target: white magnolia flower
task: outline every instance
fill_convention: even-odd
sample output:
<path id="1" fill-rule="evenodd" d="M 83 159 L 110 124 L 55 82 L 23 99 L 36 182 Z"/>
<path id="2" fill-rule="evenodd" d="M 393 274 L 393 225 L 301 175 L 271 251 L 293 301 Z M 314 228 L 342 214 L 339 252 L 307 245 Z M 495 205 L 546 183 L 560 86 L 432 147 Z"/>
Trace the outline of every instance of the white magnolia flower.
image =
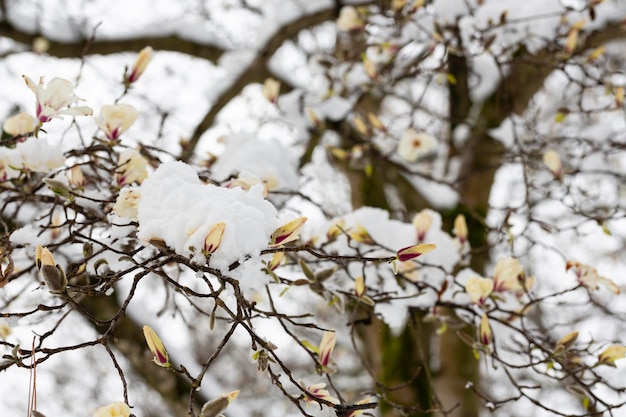
<path id="1" fill-rule="evenodd" d="M 118 139 L 120 135 L 131 127 L 138 117 L 138 111 L 132 105 L 124 104 L 118 104 L 116 105 L 104 105 L 101 109 L 100 117 L 95 119 L 97 124 L 109 140 L 114 141 Z"/>
<path id="2" fill-rule="evenodd" d="M 24 135 L 33 132 L 35 129 L 35 118 L 27 112 L 22 112 L 9 118 L 4 122 L 3 126 L 3 130 L 7 133 L 13 136 Z"/>
<path id="3" fill-rule="evenodd" d="M 437 144 L 436 138 L 426 133 L 422 132 L 418 133 L 412 128 L 404 132 L 398 144 L 398 153 L 400 157 L 408 162 L 414 162 L 421 157 L 431 152 Z"/>
<path id="4" fill-rule="evenodd" d="M 113 208 L 113 212 L 118 216 L 128 218 L 132 220 L 137 220 L 138 214 L 137 208 L 141 197 L 141 192 L 136 188 L 123 188 L 120 192 Z"/>
<path id="5" fill-rule="evenodd" d="M 114 402 L 105 406 L 98 408 L 92 417 L 129 417 L 131 413 L 129 406 L 123 402 Z"/>
<path id="6" fill-rule="evenodd" d="M 40 123 L 45 123 L 56 117 L 62 118 L 61 115 L 84 116 L 91 115 L 93 112 L 91 108 L 87 106 L 82 106 L 68 107 L 71 105 L 81 100 L 81 99 L 74 95 L 72 82 L 59 78 L 54 78 L 44 88 L 44 79 L 42 76 L 37 85 L 28 77 L 23 75 L 26 84 L 34 93 L 36 97 L 36 116 Z"/>
<path id="7" fill-rule="evenodd" d="M 120 154 L 118 165 L 114 178 L 115 182 L 118 186 L 121 186 L 135 182 L 140 183 L 146 178 L 148 173 L 147 171 L 148 161 L 135 149 L 128 149 Z"/>

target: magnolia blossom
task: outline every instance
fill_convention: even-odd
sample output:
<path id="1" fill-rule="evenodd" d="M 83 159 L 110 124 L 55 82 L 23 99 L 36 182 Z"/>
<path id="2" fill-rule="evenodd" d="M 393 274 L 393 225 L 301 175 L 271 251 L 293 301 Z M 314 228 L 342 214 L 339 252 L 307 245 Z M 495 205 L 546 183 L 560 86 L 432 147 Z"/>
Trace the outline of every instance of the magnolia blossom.
<path id="1" fill-rule="evenodd" d="M 345 6 L 340 9 L 339 17 L 336 22 L 337 30 L 344 32 L 357 31 L 361 30 L 365 27 L 365 23 L 360 17 L 358 12 L 356 8 L 352 6 Z"/>
<path id="2" fill-rule="evenodd" d="M 571 260 L 566 262 L 566 270 L 572 269 L 576 275 L 580 284 L 589 289 L 594 290 L 599 289 L 599 285 L 603 285 L 612 292 L 617 295 L 621 292 L 619 286 L 609 279 L 599 275 L 596 269 L 584 264 Z"/>
<path id="3" fill-rule="evenodd" d="M 140 183 L 147 177 L 147 171 L 148 161 L 135 149 L 127 149 L 119 155 L 118 169 L 117 169 L 114 177 L 115 183 L 119 186 L 121 186 L 135 182 Z"/>
<path id="4" fill-rule="evenodd" d="M 437 140 L 432 136 L 423 132 L 418 133 L 413 129 L 408 129 L 403 134 L 398 145 L 398 153 L 400 157 L 408 162 L 414 162 L 423 156 L 431 152 L 437 146 Z"/>
<path id="5" fill-rule="evenodd" d="M 417 234 L 417 238 L 418 242 L 422 242 L 424 239 L 433 222 L 433 219 L 428 210 L 422 210 L 414 216 L 412 222 L 415 227 Z"/>
<path id="6" fill-rule="evenodd" d="M 323 336 L 318 349 L 319 353 L 319 361 L 322 366 L 324 370 L 332 363 L 331 356 L 334 349 L 336 341 L 336 331 L 326 331 Z"/>
<path id="7" fill-rule="evenodd" d="M 130 188 L 126 187 L 121 190 L 120 191 L 114 206 L 112 210 L 117 216 L 122 217 L 128 218 L 132 220 L 137 220 L 138 214 L 137 208 L 141 197 L 141 193 L 138 189 L 134 188 Z"/>
<path id="8" fill-rule="evenodd" d="M 45 123 L 56 117 L 61 118 L 61 115 L 84 116 L 92 115 L 93 111 L 89 106 L 82 106 L 68 107 L 71 105 L 81 100 L 81 99 L 74 95 L 74 88 L 71 82 L 60 78 L 53 78 L 44 88 L 44 79 L 42 76 L 37 85 L 28 77 L 23 75 L 26 84 L 34 93 L 36 97 L 36 117 L 40 123 Z"/>
<path id="9" fill-rule="evenodd" d="M 314 384 L 306 387 L 306 391 L 308 395 L 304 397 L 305 402 L 310 403 L 315 402 L 314 398 L 322 400 L 329 402 L 333 404 L 339 404 L 339 400 L 331 396 L 328 390 L 324 389 L 326 385 L 325 383 Z"/>
<path id="10" fill-rule="evenodd" d="M 95 119 L 96 123 L 110 141 L 116 141 L 122 133 L 129 129 L 136 120 L 138 116 L 138 111 L 132 105 L 124 104 L 119 104 L 115 105 L 102 105 L 100 117 Z"/>
<path id="11" fill-rule="evenodd" d="M 153 50 L 151 47 L 147 46 L 140 51 L 136 60 L 129 74 L 125 74 L 124 83 L 128 86 L 138 80 L 141 75 L 143 74 L 147 67 L 153 56 Z"/>
<path id="12" fill-rule="evenodd" d="M 129 406 L 123 402 L 114 402 L 99 408 L 94 412 L 93 417 L 129 417 L 131 413 Z"/>
<path id="13" fill-rule="evenodd" d="M 14 136 L 23 135 L 30 133 L 34 131 L 36 126 L 35 118 L 26 112 L 22 112 L 18 114 L 13 116 L 12 116 L 5 121 L 3 125 L 3 130 L 10 135 Z"/>
<path id="14" fill-rule="evenodd" d="M 470 297 L 471 302 L 481 305 L 483 304 L 492 292 L 494 287 L 494 280 L 488 278 L 476 277 L 472 277 L 467 280 L 465 285 L 465 289 Z"/>
<path id="15" fill-rule="evenodd" d="M 507 257 L 509 258 L 502 258 L 498 260 L 495 267 L 493 281 L 494 279 L 493 292 L 502 292 L 510 290 L 515 290 L 521 287 L 520 279 L 524 277 L 524 273 L 523 268 L 518 259 Z"/>

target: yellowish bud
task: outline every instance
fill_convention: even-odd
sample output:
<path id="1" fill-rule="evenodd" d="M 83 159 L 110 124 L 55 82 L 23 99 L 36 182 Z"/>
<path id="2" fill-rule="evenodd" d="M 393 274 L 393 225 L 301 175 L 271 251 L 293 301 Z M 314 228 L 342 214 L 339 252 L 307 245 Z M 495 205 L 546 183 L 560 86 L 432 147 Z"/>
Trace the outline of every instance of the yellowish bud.
<path id="1" fill-rule="evenodd" d="M 203 248 L 203 255 L 207 256 L 215 252 L 218 248 L 222 240 L 225 229 L 225 222 L 218 222 L 210 229 L 204 241 Z"/>
<path id="2" fill-rule="evenodd" d="M 147 325 L 143 325 L 143 331 L 146 342 L 150 350 L 154 356 L 153 361 L 158 365 L 162 367 L 169 368 L 171 365 L 169 361 L 169 357 L 167 351 L 164 346 L 161 340 L 153 329 Z"/>

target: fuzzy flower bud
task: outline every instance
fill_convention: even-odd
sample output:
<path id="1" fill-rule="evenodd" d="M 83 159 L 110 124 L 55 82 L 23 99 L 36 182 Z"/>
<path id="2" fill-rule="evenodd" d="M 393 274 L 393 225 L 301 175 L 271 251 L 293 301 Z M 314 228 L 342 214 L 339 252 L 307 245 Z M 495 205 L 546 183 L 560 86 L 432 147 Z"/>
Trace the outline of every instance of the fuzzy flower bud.
<path id="1" fill-rule="evenodd" d="M 67 279 L 63 270 L 55 261 L 50 251 L 46 247 L 37 246 L 36 251 L 36 264 L 39 271 L 40 275 L 48 287 L 49 291 L 54 294 L 59 294 L 65 291 L 67 283 Z"/>
<path id="2" fill-rule="evenodd" d="M 229 393 L 220 395 L 220 396 L 204 404 L 201 410 L 199 417 L 218 417 L 228 406 L 234 399 L 236 399 L 240 391 L 236 390 Z"/>

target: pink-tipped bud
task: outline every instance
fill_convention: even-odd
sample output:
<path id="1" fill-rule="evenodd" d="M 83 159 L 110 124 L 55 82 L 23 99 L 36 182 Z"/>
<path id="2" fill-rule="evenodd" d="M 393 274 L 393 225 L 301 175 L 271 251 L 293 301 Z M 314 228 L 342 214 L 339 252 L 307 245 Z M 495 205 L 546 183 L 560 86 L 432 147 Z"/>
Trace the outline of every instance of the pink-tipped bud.
<path id="1" fill-rule="evenodd" d="M 295 241 L 299 239 L 299 233 L 305 222 L 308 220 L 307 217 L 299 217 L 281 226 L 275 230 L 271 237 L 270 246 L 274 247 Z"/>
<path id="2" fill-rule="evenodd" d="M 143 328 L 143 332 L 148 346 L 150 350 L 154 356 L 153 361 L 158 365 L 162 367 L 169 368 L 171 365 L 169 361 L 169 357 L 167 351 L 164 346 L 161 340 L 153 329 L 150 326 L 146 325 Z"/>
<path id="3" fill-rule="evenodd" d="M 433 222 L 433 219 L 431 215 L 428 210 L 422 210 L 414 216 L 412 222 L 416 230 L 417 234 L 417 239 L 419 243 L 423 242 L 425 238 L 426 234 L 431 227 Z"/>
<path id="4" fill-rule="evenodd" d="M 331 364 L 331 355 L 334 349 L 336 342 L 336 335 L 335 331 L 326 331 L 323 336 L 319 346 L 319 361 L 321 365 L 325 368 Z"/>
<path id="5" fill-rule="evenodd" d="M 207 256 L 215 252 L 218 248 L 222 240 L 225 229 L 225 222 L 218 222 L 210 229 L 204 241 L 203 248 L 203 252 L 205 256 Z"/>
<path id="6" fill-rule="evenodd" d="M 271 78 L 267 78 L 264 82 L 262 90 L 263 95 L 270 103 L 277 104 L 279 95 L 281 83 L 275 79 Z"/>
<path id="7" fill-rule="evenodd" d="M 491 343 L 492 339 L 492 333 L 491 328 L 489 324 L 488 318 L 486 313 L 482 316 L 479 328 L 479 341 L 483 346 L 487 346 Z"/>
<path id="8" fill-rule="evenodd" d="M 419 244 L 403 248 L 397 251 L 398 261 L 404 262 L 412 260 L 424 254 L 428 253 L 432 251 L 436 248 L 436 244 Z"/>
<path id="9" fill-rule="evenodd" d="M 267 265 L 267 268 L 271 271 L 275 270 L 276 268 L 280 266 L 284 258 L 285 254 L 284 252 L 278 252 L 274 253 L 272 258 Z"/>
<path id="10" fill-rule="evenodd" d="M 131 73 L 126 74 L 124 82 L 127 86 L 137 81 L 146 69 L 153 56 L 153 50 L 149 45 L 140 51 L 136 60 L 130 72 Z"/>

